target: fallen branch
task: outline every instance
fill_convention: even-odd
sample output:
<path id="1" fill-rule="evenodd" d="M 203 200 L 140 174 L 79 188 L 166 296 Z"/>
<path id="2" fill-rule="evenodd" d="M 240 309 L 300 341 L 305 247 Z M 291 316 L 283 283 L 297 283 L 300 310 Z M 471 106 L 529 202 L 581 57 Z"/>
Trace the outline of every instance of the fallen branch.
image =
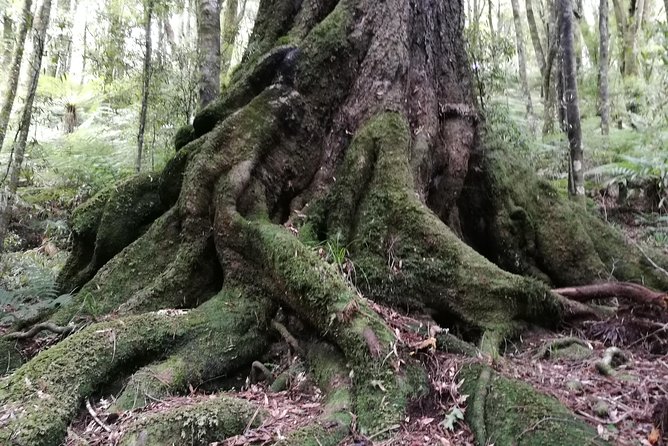
<path id="1" fill-rule="evenodd" d="M 5 337 L 9 339 L 24 339 L 31 338 L 43 330 L 47 330 L 57 334 L 60 334 L 65 336 L 69 334 L 74 330 L 74 326 L 59 326 L 55 324 L 49 322 L 45 322 L 34 325 L 31 329 L 24 332 L 13 332 L 6 335 Z"/>
<path id="2" fill-rule="evenodd" d="M 668 294 L 651 290 L 643 286 L 637 284 L 626 282 L 608 282 L 597 284 L 564 288 L 554 289 L 553 292 L 567 298 L 580 302 L 587 302 L 592 300 L 619 297 L 629 299 L 641 303 L 659 306 L 668 310 Z"/>

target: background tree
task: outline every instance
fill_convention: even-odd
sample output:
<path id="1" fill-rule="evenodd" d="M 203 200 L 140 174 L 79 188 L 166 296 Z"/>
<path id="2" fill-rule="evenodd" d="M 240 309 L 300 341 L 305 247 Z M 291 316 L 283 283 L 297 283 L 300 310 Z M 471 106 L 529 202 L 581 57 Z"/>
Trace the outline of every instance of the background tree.
<path id="1" fill-rule="evenodd" d="M 585 194 L 584 181 L 584 171 L 580 115 L 578 97 L 577 76 L 573 37 L 574 31 L 574 25 L 573 5 L 571 0 L 560 0 L 559 7 L 561 16 L 560 25 L 560 31 L 563 55 L 564 98 L 566 111 L 566 122 L 569 145 L 569 194 L 582 200 Z"/>
<path id="2" fill-rule="evenodd" d="M 137 172 L 141 171 L 145 132 L 148 107 L 152 64 L 152 25 L 154 9 L 154 0 L 146 0 L 144 3 L 144 56 L 142 76 L 142 90 L 141 109 L 139 119 L 139 126 L 137 138 L 137 155 L 135 168 Z"/>
<path id="3" fill-rule="evenodd" d="M 515 30 L 518 64 L 518 71 L 524 97 L 525 97 L 527 114 L 529 115 L 533 114 L 533 108 L 530 91 L 527 78 L 526 62 L 525 53 L 524 40 L 518 0 L 511 0 Z"/>
<path id="4" fill-rule="evenodd" d="M 6 86 L 4 92 L 5 92 L 0 113 L 0 150 L 1 150 L 5 139 L 10 117 L 17 91 L 26 39 L 28 31 L 32 25 L 32 17 L 31 12 L 32 0 L 24 0 L 21 15 L 21 19 L 17 36 L 17 41 L 14 47 L 14 53 Z"/>
<path id="5" fill-rule="evenodd" d="M 14 25 L 10 11 L 8 7 L 2 13 L 3 30 L 2 34 L 3 46 L 3 54 L 2 63 L 3 67 L 7 67 L 10 63 L 14 42 Z"/>
<path id="6" fill-rule="evenodd" d="M 609 116 L 610 112 L 608 82 L 609 48 L 608 17 L 608 10 L 609 8 L 607 0 L 600 0 L 599 11 L 599 73 L 598 77 L 599 83 L 599 108 L 601 119 L 601 132 L 605 135 L 609 134 Z"/>
<path id="7" fill-rule="evenodd" d="M 4 199 L 0 199 L 4 206 L 0 211 L 0 253 L 4 248 L 4 243 L 12 213 L 12 209 L 18 187 L 19 177 L 23 164 L 27 141 L 31 123 L 34 102 L 42 64 L 46 39 L 46 34 L 49 22 L 51 10 L 51 0 L 43 0 L 37 17 L 32 39 L 33 47 L 30 59 L 29 76 L 26 99 L 22 110 L 17 141 L 13 146 L 13 152 L 11 160 L 11 172 L 9 180 L 3 191 Z"/>
<path id="8" fill-rule="evenodd" d="M 221 56 L 220 49 L 221 41 L 220 26 L 220 0 L 198 0 L 197 21 L 197 43 L 200 72 L 199 97 L 199 107 L 203 108 L 220 95 L 220 91 Z"/>
<path id="9" fill-rule="evenodd" d="M 543 48 L 537 26 L 533 9 L 533 0 L 526 0 L 526 12 L 530 35 L 537 63 L 542 77 L 544 77 L 546 63 Z"/>

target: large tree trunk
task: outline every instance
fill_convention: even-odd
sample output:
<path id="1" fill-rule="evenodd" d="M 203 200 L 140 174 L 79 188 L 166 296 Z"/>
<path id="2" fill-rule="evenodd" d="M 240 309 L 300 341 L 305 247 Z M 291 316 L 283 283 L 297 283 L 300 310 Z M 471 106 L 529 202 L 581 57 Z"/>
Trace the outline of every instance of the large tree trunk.
<path id="1" fill-rule="evenodd" d="M 220 92 L 221 57 L 220 50 L 220 0 L 198 0 L 197 24 L 199 71 L 200 76 L 199 89 L 199 105 L 200 109 L 204 107 L 219 96 Z"/>
<path id="2" fill-rule="evenodd" d="M 518 71 L 522 90 L 526 103 L 527 115 L 533 115 L 533 108 L 530 90 L 527 77 L 525 50 L 523 31 L 519 7 L 519 0 L 511 0 L 514 23 L 516 42 L 518 65 Z"/>
<path id="3" fill-rule="evenodd" d="M 79 292 L 47 319 L 56 324 L 108 315 L 106 320 L 74 334 L 14 371 L 0 386 L 0 444 L 15 440 L 20 444 L 58 445 L 82 401 L 124 375 L 128 384 L 115 401 L 119 408 L 128 408 L 240 374 L 282 334 L 308 364 L 324 394 L 324 415 L 306 428 L 288 434 L 284 444 L 339 444 L 353 423 L 361 435 L 387 436 L 407 417 L 408 403 L 428 391 L 427 372 L 377 310 L 379 304 L 426 317 L 430 324 L 442 323 L 493 357 L 505 337 L 516 335 L 532 324 L 549 327 L 566 317 L 563 301 L 549 287 L 586 284 L 611 271 L 623 279 L 644 277 L 645 282 L 663 286 L 668 283 L 600 219 L 569 203 L 518 161 L 521 154 L 498 138 L 483 139 L 462 38 L 463 14 L 461 2 L 340 0 L 309 1 L 262 0 L 246 55 L 221 97 L 199 112 L 192 126 L 179 131 L 176 154 L 160 175 L 137 175 L 107 189 L 77 209 L 72 217 L 74 247 L 58 280 L 63 290 Z M 570 415 L 559 403 L 478 363 L 462 370 L 474 400 L 467 416 L 481 444 L 509 445 L 521 435 L 526 444 L 588 444 L 596 430 Z M 185 444 L 172 427 L 178 415 L 158 414 L 128 433 L 124 445 L 152 435 L 161 437 L 152 444 Z M 217 423 L 243 432 L 250 410 L 225 398 L 235 423 Z M 13 360 L 12 345 L 0 337 L 0 361 Z M 477 354 L 474 347 L 458 339 L 459 350 Z M 15 364 L 0 364 L 3 371 Z"/>
<path id="4" fill-rule="evenodd" d="M 14 46 L 14 55 L 10 66 L 10 70 L 5 89 L 5 93 L 0 111 L 0 150 L 2 149 L 5 139 L 11 113 L 16 95 L 23 58 L 25 43 L 28 31 L 32 25 L 32 17 L 31 10 L 32 0 L 24 0 L 18 34 L 16 43 Z"/>
<path id="5" fill-rule="evenodd" d="M 598 77 L 599 83 L 599 110 L 601 118 L 601 132 L 606 136 L 609 132 L 609 119 L 610 109 L 609 102 L 608 79 L 609 51 L 608 13 L 609 8 L 607 0 L 600 0 L 599 11 L 599 73 Z"/>
<path id="6" fill-rule="evenodd" d="M 10 159 L 11 165 L 11 171 L 9 181 L 2 192 L 5 198 L 0 198 L 0 202 L 4 205 L 0 209 L 0 253 L 3 253 L 4 242 L 8 229 L 19 181 L 20 174 L 23 164 L 28 136 L 30 128 L 33 110 L 33 106 L 40 74 L 46 39 L 46 33 L 49 23 L 51 8 L 51 0 L 44 0 L 39 11 L 33 33 L 33 43 L 26 97 L 20 120 L 18 138 L 13 148 L 13 153 Z"/>

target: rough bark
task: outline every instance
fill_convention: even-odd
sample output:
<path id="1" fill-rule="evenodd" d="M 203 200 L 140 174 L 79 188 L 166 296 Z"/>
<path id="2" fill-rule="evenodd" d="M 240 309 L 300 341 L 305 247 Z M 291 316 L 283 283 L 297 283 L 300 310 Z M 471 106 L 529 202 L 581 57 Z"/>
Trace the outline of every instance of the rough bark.
<path id="1" fill-rule="evenodd" d="M 635 0 L 630 3 L 636 7 L 631 11 L 627 23 L 627 28 L 624 36 L 623 49 L 623 77 L 638 76 L 638 40 L 639 32 L 642 26 L 642 20 L 644 12 L 644 6 L 645 0 Z"/>
<path id="2" fill-rule="evenodd" d="M 577 87 L 577 73 L 573 41 L 574 28 L 573 6 L 571 0 L 560 0 L 560 10 L 561 16 L 560 31 L 562 44 L 563 60 L 564 98 L 566 112 L 566 131 L 569 143 L 569 194 L 574 197 L 582 199 L 585 193 L 584 182 L 583 156 L 581 126 Z"/>
<path id="3" fill-rule="evenodd" d="M 533 114 L 533 108 L 527 76 L 524 40 L 522 25 L 519 7 L 519 0 L 511 0 L 513 15 L 515 32 L 518 63 L 518 71 L 522 90 L 526 103 L 527 116 Z"/>
<path id="4" fill-rule="evenodd" d="M 145 404 L 149 394 L 167 395 L 203 385 L 214 374 L 238 378 L 270 344 L 279 318 L 297 355 L 302 356 L 324 393 L 325 413 L 308 427 L 287 434 L 281 445 L 337 444 L 354 424 L 360 435 L 389 435 L 390 427 L 406 419 L 409 402 L 428 393 L 427 371 L 375 309 L 381 304 L 414 314 L 429 314 L 463 338 L 445 337 L 446 348 L 466 352 L 498 355 L 501 342 L 532 325 L 555 326 L 568 309 L 550 288 L 591 283 L 614 268 L 615 276 L 626 281 L 642 277 L 654 286 L 668 283 L 600 219 L 571 204 L 520 162 L 514 145 L 481 131 L 462 39 L 463 15 L 461 2 L 335 0 L 298 3 L 288 0 L 262 0 L 247 53 L 220 97 L 198 113 L 193 124 L 180 132 L 176 154 L 159 176 L 140 175 L 101 193 L 74 212 L 74 249 L 60 277 L 61 286 L 79 290 L 70 303 L 44 318 L 56 324 L 105 318 L 40 354 L 5 378 L 0 389 L 0 443 L 58 445 L 80 403 L 119 376 L 131 385 L 120 395 L 119 405 Z M 492 409 L 476 433 L 480 444 L 520 434 L 539 445 L 586 444 L 593 432 L 553 400 L 514 382 L 473 368 L 466 381 L 478 389 L 475 405 Z M 12 367 L 9 341 L 2 337 L 0 356 L 2 371 Z M 140 427 L 171 427 L 169 414 Z M 559 421 L 538 423 L 550 410 L 560 414 Z M 528 406 L 522 418 L 502 406 Z M 156 442 L 178 442 L 180 433 L 172 432 Z M 564 429 L 568 435 L 547 437 L 546 433 Z M 340 257 L 324 256 L 325 246 Z"/>
<path id="5" fill-rule="evenodd" d="M 32 25 L 32 16 L 31 12 L 32 0 L 24 0 L 21 16 L 21 21 L 19 27 L 16 44 L 14 46 L 14 51 L 6 86 L 1 110 L 0 111 L 0 150 L 2 150 L 9 122 L 11 112 L 14 102 L 17 90 L 21 68 L 26 38 L 29 30 Z"/>
<path id="6" fill-rule="evenodd" d="M 530 34 L 538 67 L 540 68 L 541 77 L 544 77 L 546 66 L 546 60 L 537 26 L 533 9 L 533 0 L 526 0 L 526 11 Z"/>
<path id="7" fill-rule="evenodd" d="M 609 8 L 607 0 L 600 0 L 599 11 L 599 72 L 598 76 L 599 86 L 599 110 L 601 118 L 601 131 L 603 135 L 609 134 L 610 107 L 609 102 L 608 77 L 609 53 L 608 12 Z"/>
<path id="8" fill-rule="evenodd" d="M 144 52 L 142 78 L 142 97 L 137 138 L 137 155 L 135 165 L 136 172 L 141 172 L 145 132 L 149 98 L 152 64 L 152 24 L 153 18 L 154 0 L 148 0 L 144 2 L 144 31 L 145 35 L 144 46 Z"/>
<path id="9" fill-rule="evenodd" d="M 3 67 L 9 67 L 11 62 L 11 58 L 13 50 L 14 44 L 14 24 L 12 18 L 6 10 L 3 15 L 3 31 L 2 35 L 3 43 L 3 52 L 2 63 Z"/>
<path id="10" fill-rule="evenodd" d="M 46 33 L 49 22 L 51 10 L 51 0 L 44 0 L 39 11 L 33 33 L 33 50 L 30 60 L 30 66 L 26 97 L 20 120 L 18 138 L 14 145 L 11 160 L 11 169 L 9 181 L 2 192 L 5 198 L 0 201 L 4 202 L 4 209 L 0 209 L 0 254 L 3 250 L 4 242 L 10 222 L 21 170 L 22 169 L 33 110 L 33 105 L 38 84 L 46 39 Z"/>
<path id="11" fill-rule="evenodd" d="M 229 71 L 234 50 L 234 45 L 239 29 L 240 21 L 244 14 L 245 2 L 240 12 L 239 11 L 239 0 L 226 0 L 224 9 L 223 18 L 221 54 L 221 75 L 226 76 Z"/>
<path id="12" fill-rule="evenodd" d="M 544 103 L 544 114 L 543 135 L 546 135 L 554 131 L 554 123 L 555 111 L 559 105 L 557 85 L 558 81 L 557 77 L 559 72 L 557 68 L 558 64 L 557 57 L 559 52 L 560 42 L 560 35 L 558 27 L 557 11 L 554 0 L 547 0 L 547 7 L 546 34 L 547 35 L 548 49 L 542 87 L 545 96 Z"/>
<path id="13" fill-rule="evenodd" d="M 198 0 L 197 4 L 198 8 L 197 15 L 197 41 L 200 81 L 199 79 L 199 108 L 202 109 L 218 97 L 220 92 L 221 57 L 220 46 L 220 0 Z"/>

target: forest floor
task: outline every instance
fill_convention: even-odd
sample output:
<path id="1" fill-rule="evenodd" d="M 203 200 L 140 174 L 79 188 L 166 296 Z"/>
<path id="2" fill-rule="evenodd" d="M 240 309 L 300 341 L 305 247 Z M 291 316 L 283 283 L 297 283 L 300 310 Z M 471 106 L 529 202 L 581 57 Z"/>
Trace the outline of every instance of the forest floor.
<path id="1" fill-rule="evenodd" d="M 457 410 L 466 411 L 466 396 L 459 393 L 458 369 L 470 361 L 485 361 L 503 375 L 521 380 L 558 399 L 579 416 L 596 427 L 600 437 L 609 439 L 614 444 L 628 446 L 655 445 L 659 442 L 651 437 L 653 428 L 652 415 L 660 401 L 668 401 L 668 314 L 664 319 L 663 337 L 659 330 L 651 336 L 644 336 L 633 341 L 624 337 L 625 318 L 634 308 L 624 306 L 616 318 L 609 321 L 570 327 L 558 333 L 543 331 L 529 332 L 516 342 L 507 344 L 505 355 L 492 362 L 487 358 L 471 359 L 434 350 L 429 338 L 420 338 L 406 328 L 415 321 L 391 310 L 373 305 L 398 333 L 406 349 L 427 365 L 433 390 L 430 396 L 413 404 L 404 422 L 383 434 L 392 436 L 388 441 L 365 437 L 352 433 L 343 445 L 365 446 L 416 445 L 466 446 L 475 444 L 469 427 L 456 416 Z M 261 445 L 273 444 L 287 433 L 317 420 L 323 409 L 321 392 L 301 376 L 296 376 L 287 391 L 272 392 L 262 383 L 244 385 L 240 392 L 229 392 L 236 397 L 248 400 L 269 414 L 260 426 L 215 444 L 222 446 Z M 191 395 L 158 401 L 143 409 L 116 414 L 108 412 L 112 400 L 102 398 L 88 408 L 84 408 L 70 430 L 67 445 L 113 445 L 129 426 L 148 412 L 160 412 L 213 397 L 193 388 Z M 599 372 L 596 363 L 602 358 L 613 339 L 629 360 L 619 365 L 610 377 Z M 580 339 L 562 350 L 545 348 L 556 340 Z M 286 367 L 295 357 L 284 357 L 280 360 Z"/>

